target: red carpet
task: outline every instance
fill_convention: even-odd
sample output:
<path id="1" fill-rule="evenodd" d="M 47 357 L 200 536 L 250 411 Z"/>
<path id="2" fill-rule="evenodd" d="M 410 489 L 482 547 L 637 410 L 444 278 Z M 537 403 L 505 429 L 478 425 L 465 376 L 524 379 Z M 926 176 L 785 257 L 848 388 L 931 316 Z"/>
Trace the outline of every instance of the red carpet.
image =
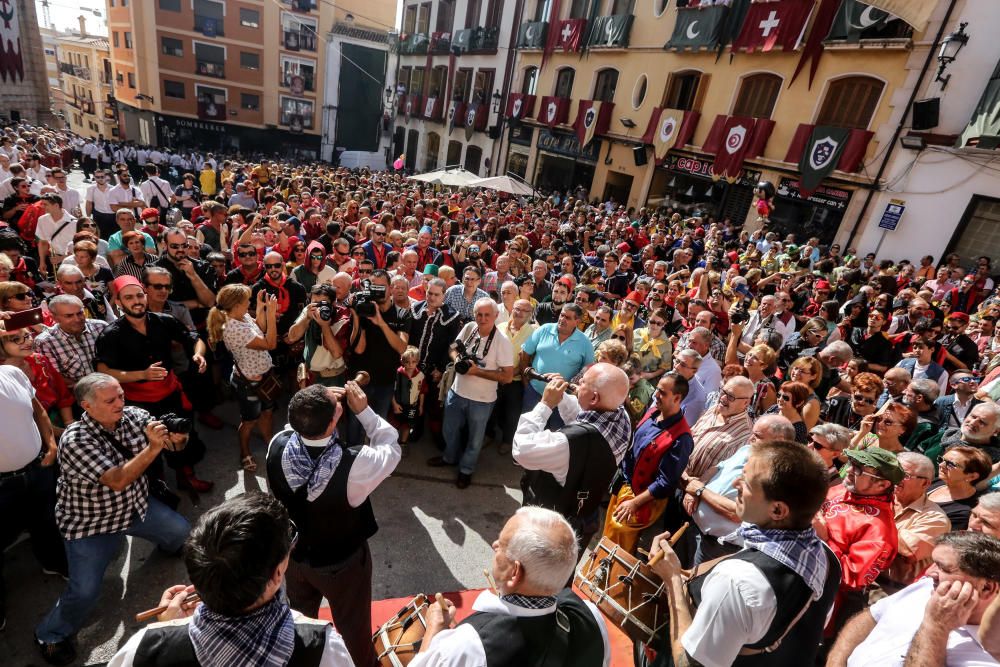
<path id="1" fill-rule="evenodd" d="M 606 623 L 611 643 L 611 667 L 629 667 L 633 664 L 632 651 L 632 641 L 616 626 Z M 413 599 L 411 597 L 373 601 L 372 608 L 373 632 Z M 472 605 L 482 589 L 457 592 L 446 593 L 442 594 L 455 605 L 457 612 L 456 617 L 459 622 L 472 613 Z M 322 608 L 319 615 L 321 619 L 330 620 L 329 608 Z"/>

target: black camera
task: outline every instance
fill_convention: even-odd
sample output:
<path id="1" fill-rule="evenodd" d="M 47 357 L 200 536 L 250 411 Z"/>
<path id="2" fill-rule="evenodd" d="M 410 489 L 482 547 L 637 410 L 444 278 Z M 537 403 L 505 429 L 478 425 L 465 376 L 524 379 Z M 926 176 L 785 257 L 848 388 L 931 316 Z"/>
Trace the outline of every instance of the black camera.
<path id="1" fill-rule="evenodd" d="M 458 357 L 455 362 L 455 372 L 462 375 L 467 374 L 474 364 L 478 366 L 482 365 L 482 360 L 477 356 L 468 352 L 464 341 L 460 340 L 456 340 L 453 345 Z"/>
<path id="2" fill-rule="evenodd" d="M 325 301 L 319 303 L 317 307 L 317 311 L 319 316 L 322 321 L 328 322 L 332 319 L 333 315 L 333 309 L 330 303 Z"/>
<path id="3" fill-rule="evenodd" d="M 372 284 L 368 279 L 362 282 L 360 290 L 354 294 L 352 304 L 355 311 L 360 315 L 366 317 L 371 317 L 375 315 L 377 304 L 381 302 L 386 298 L 387 292 L 387 286 Z"/>
<path id="4" fill-rule="evenodd" d="M 159 420 L 167 429 L 169 433 L 176 434 L 190 434 L 193 424 L 190 418 L 180 416 L 174 413 L 167 413 L 158 418 Z"/>
<path id="5" fill-rule="evenodd" d="M 743 324 L 750 320 L 750 314 L 748 310 L 740 305 L 731 310 L 730 315 L 730 321 L 734 324 Z"/>

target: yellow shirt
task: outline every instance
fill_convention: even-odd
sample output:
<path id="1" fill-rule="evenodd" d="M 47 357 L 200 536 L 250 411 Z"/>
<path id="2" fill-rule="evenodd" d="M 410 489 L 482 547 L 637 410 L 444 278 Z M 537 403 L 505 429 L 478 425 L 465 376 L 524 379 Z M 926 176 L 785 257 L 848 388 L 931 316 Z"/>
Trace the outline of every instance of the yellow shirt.
<path id="1" fill-rule="evenodd" d="M 204 195 L 213 196 L 217 192 L 216 183 L 216 176 L 214 171 L 210 170 L 203 170 L 199 177 L 201 190 Z"/>

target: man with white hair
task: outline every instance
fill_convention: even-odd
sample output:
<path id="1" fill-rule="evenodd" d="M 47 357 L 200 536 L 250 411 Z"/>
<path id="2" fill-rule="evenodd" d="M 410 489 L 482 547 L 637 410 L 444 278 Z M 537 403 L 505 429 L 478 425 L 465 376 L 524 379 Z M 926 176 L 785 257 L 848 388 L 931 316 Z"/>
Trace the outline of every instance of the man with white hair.
<path id="1" fill-rule="evenodd" d="M 983 533 L 1000 538 L 1000 492 L 992 492 L 980 496 L 978 503 L 972 510 L 969 519 L 969 530 Z"/>
<path id="2" fill-rule="evenodd" d="M 631 433 L 630 420 L 623 404 L 629 390 L 628 378 L 620 368 L 608 363 L 596 363 L 587 369 L 576 388 L 575 395 L 566 395 L 568 383 L 557 377 L 545 384 L 541 400 L 530 410 L 521 415 L 513 441 L 513 459 L 526 470 L 521 482 L 525 504 L 548 507 L 559 512 L 569 520 L 578 533 L 582 551 L 600 527 L 599 505 L 610 482 L 628 450 Z M 551 415 L 557 409 L 566 426 L 558 429 L 545 429 Z"/>
<path id="3" fill-rule="evenodd" d="M 514 355 L 512 341 L 495 326 L 500 307 L 484 293 L 475 303 L 473 310 L 475 320 L 466 324 L 459 333 L 451 357 L 456 361 L 454 381 L 447 394 L 444 406 L 443 432 L 446 448 L 442 455 L 431 458 L 427 465 L 438 467 L 458 465 L 459 469 L 456 485 L 460 490 L 468 487 L 477 464 L 488 420 L 497 399 L 499 384 L 507 384 L 513 379 Z M 466 277 L 476 270 L 470 268 L 465 271 Z M 463 438 L 463 430 L 467 427 L 467 438 Z"/>
<path id="4" fill-rule="evenodd" d="M 694 439 L 694 449 L 690 457 L 686 471 L 691 477 L 709 478 L 714 474 L 716 466 L 723 460 L 729 457 L 747 442 L 752 432 L 752 424 L 746 409 L 754 395 L 754 384 L 748 379 L 740 375 L 729 379 L 721 389 L 718 401 L 712 408 L 703 414 L 691 428 L 691 433 Z"/>
<path id="5" fill-rule="evenodd" d="M 429 605 L 426 614 L 427 629 L 411 667 L 457 667 L 467 665 L 537 665 L 545 658 L 554 658 L 552 664 L 579 667 L 607 667 L 610 663 L 610 652 L 606 626 L 600 613 L 592 603 L 580 599 L 565 583 L 572 575 L 577 559 L 577 546 L 572 526 L 556 512 L 538 507 L 522 507 L 505 525 L 493 545 L 492 575 L 496 581 L 497 592 L 483 591 L 473 604 L 474 613 L 458 625 L 454 625 L 455 607 L 446 599 L 447 612 L 437 604 Z"/>
<path id="6" fill-rule="evenodd" d="M 973 407 L 966 416 L 962 423 L 961 427 L 945 429 L 941 434 L 940 445 L 928 447 L 924 453 L 933 460 L 947 448 L 956 445 L 963 444 L 981 449 L 987 453 L 995 464 L 1000 463 L 1000 443 L 997 436 L 1000 431 L 1000 406 L 992 402 L 985 402 Z M 994 467 L 994 473 L 1000 472 Z"/>

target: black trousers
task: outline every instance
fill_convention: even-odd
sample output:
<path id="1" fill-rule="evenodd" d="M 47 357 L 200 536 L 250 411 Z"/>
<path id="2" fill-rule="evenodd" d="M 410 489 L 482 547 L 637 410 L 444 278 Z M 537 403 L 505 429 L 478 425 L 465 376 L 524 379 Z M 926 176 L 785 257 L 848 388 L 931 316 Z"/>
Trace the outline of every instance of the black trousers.
<path id="1" fill-rule="evenodd" d="M 113 234 L 119 230 L 114 213 L 105 213 L 94 211 L 93 216 L 93 220 L 97 225 L 102 238 L 106 240 Z"/>
<path id="2" fill-rule="evenodd" d="M 163 454 L 164 460 L 171 469 L 179 470 L 186 466 L 192 466 L 200 461 L 204 456 L 206 448 L 193 425 L 188 442 L 185 448 L 177 453 L 164 449 Z M 185 409 L 182 404 L 182 392 L 178 391 L 157 403 L 145 403 L 132 401 L 128 403 L 146 410 L 156 418 L 168 413 L 172 413 L 193 419 L 193 412 Z"/>
<path id="3" fill-rule="evenodd" d="M 372 641 L 371 622 L 371 592 L 372 566 L 370 550 L 366 541 L 362 547 L 343 562 L 323 567 L 314 567 L 291 560 L 285 574 L 287 596 L 291 607 L 309 617 L 317 619 L 322 597 L 327 599 L 336 630 L 340 633 L 355 664 L 359 667 L 372 667 L 378 665 Z"/>

